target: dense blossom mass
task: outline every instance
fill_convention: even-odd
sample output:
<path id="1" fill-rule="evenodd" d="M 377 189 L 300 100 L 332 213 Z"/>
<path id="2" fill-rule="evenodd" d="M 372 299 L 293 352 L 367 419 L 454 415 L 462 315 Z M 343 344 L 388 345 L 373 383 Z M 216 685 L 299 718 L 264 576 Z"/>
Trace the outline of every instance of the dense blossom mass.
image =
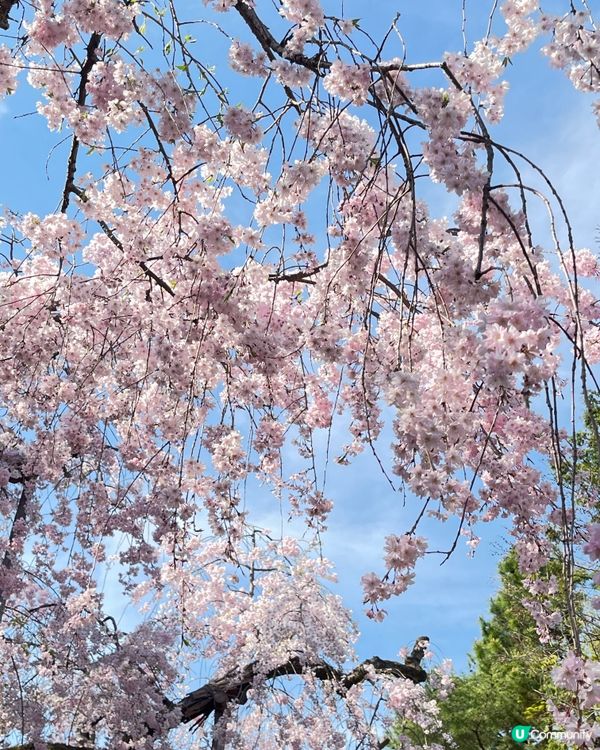
<path id="1" fill-rule="evenodd" d="M 577 498 L 577 458 L 559 402 L 571 382 L 587 399 L 600 349 L 599 261 L 575 242 L 565 205 L 540 168 L 496 139 L 490 128 L 502 119 L 506 66 L 520 64 L 520 53 L 535 46 L 582 91 L 600 94 L 600 35 L 585 3 L 565 3 L 564 14 L 547 14 L 530 0 L 508 0 L 492 13 L 486 37 L 435 61 L 418 59 L 397 18 L 379 41 L 320 0 L 206 0 L 197 7 L 103 0 L 34 1 L 22 6 L 1 0 L 0 95 L 20 95 L 69 146 L 56 212 L 45 215 L 6 209 L 1 220 L 0 420 L 0 734 L 2 746 L 63 742 L 73 747 L 379 748 L 395 710 L 430 733 L 439 728 L 438 709 L 417 678 L 373 663 L 348 673 L 357 634 L 350 613 L 327 586 L 335 573 L 318 552 L 332 504 L 315 463 L 315 436 L 342 415 L 348 434 L 337 460 L 346 465 L 366 447 L 377 455 L 384 425 L 393 428 L 392 463 L 380 467 L 408 490 L 414 523 L 403 529 L 394 517 L 381 544 L 382 567 L 363 576 L 364 602 L 375 621 L 385 617 L 384 602 L 410 586 L 419 559 L 432 552 L 420 527 L 423 518 L 451 519 L 446 557 L 462 542 L 476 547 L 478 523 L 511 518 L 518 559 L 532 591 L 530 610 L 544 639 L 560 619 L 544 598 L 550 586 L 538 573 L 549 557 L 549 537 L 561 539 L 567 594 L 577 549 L 596 562 L 600 557 L 600 528 L 589 498 Z M 554 673 L 557 692 L 552 705 L 557 724 L 587 737 L 594 733 L 590 711 L 598 702 L 599 666 L 582 648 L 574 616 L 565 624 L 570 652 Z M 199 659 L 244 688 L 212 690 L 211 721 L 198 718 L 193 735 L 178 728 L 185 694 Z M 299 532 L 298 538 L 264 530 L 244 492 L 254 482 Z M 134 628 L 122 631 L 102 585 L 108 570 L 117 572 L 119 591 L 139 612 Z M 436 219 L 420 192 L 427 179 L 459 197 L 453 218 Z M 217 71 L 196 38 L 212 33 L 230 47 Z M 548 208 L 551 243 L 534 236 L 528 212 L 538 203 Z M 544 192 L 526 184 L 529 173 L 545 184 Z M 444 670 L 430 678 L 448 686 Z"/>

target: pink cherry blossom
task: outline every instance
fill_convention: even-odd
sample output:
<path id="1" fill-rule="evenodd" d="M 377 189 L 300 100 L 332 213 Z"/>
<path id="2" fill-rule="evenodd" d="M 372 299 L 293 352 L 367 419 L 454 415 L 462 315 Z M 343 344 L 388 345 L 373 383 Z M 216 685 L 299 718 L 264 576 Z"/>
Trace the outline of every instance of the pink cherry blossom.
<path id="1" fill-rule="evenodd" d="M 336 59 L 332 64 L 329 72 L 324 81 L 324 85 L 327 91 L 344 99 L 347 99 L 358 105 L 362 105 L 366 102 L 371 81 L 370 69 L 368 65 L 348 65 Z"/>
<path id="2" fill-rule="evenodd" d="M 239 0 L 204 0 L 193 13 L 176 1 L 163 7 L 109 0 L 38 0 L 0 8 L 0 25 L 9 24 L 0 51 L 0 96 L 14 92 L 20 69 L 26 110 L 55 137 L 41 206 L 8 206 L 0 219 L 0 656 L 0 733 L 3 745 L 44 746 L 49 743 L 120 748 L 380 747 L 397 713 L 420 726 L 430 739 L 440 729 L 440 709 L 420 680 L 428 679 L 442 700 L 452 687 L 449 669 L 357 658 L 358 629 L 326 557 L 333 527 L 354 500 L 330 485 L 333 468 L 351 473 L 356 455 L 371 456 L 386 488 L 360 501 L 393 510 L 386 525 L 361 528 L 375 557 L 362 577 L 363 602 L 374 627 L 419 575 L 421 557 L 477 556 L 482 524 L 495 521 L 507 529 L 529 592 L 523 601 L 543 642 L 552 644 L 559 629 L 566 658 L 553 671 L 552 717 L 565 727 L 593 732 L 592 711 L 598 700 L 598 669 L 568 612 L 575 563 L 600 559 L 597 493 L 574 446 L 600 359 L 599 263 L 593 251 L 581 247 L 567 204 L 540 166 L 502 142 L 497 122 L 519 116 L 507 94 L 508 65 L 525 65 L 538 50 L 584 94 L 598 94 L 598 32 L 591 15 L 565 4 L 552 15 L 531 0 L 505 0 L 484 38 L 430 60 L 402 36 L 402 16 L 382 43 L 358 22 L 339 19 L 317 0 L 285 0 L 275 5 Z M 564 561 L 563 575 L 547 576 L 558 538 Z M 546 225 L 533 206 L 537 200 L 553 209 Z M 449 197 L 447 218 L 432 194 Z M 3 118 L 3 128 L 17 128 L 20 119 Z"/>
<path id="3" fill-rule="evenodd" d="M 9 50 L 6 46 L 0 45 L 0 95 L 4 96 L 11 93 L 16 89 L 18 68 Z"/>

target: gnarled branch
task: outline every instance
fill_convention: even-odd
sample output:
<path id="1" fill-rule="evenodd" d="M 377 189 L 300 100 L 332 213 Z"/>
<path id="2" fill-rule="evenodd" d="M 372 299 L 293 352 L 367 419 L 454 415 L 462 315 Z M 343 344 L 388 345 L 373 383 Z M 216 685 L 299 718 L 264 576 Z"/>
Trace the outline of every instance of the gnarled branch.
<path id="1" fill-rule="evenodd" d="M 247 695 L 254 682 L 257 672 L 256 663 L 245 666 L 242 670 L 234 669 L 186 695 L 177 706 L 181 712 L 181 721 L 185 723 L 194 722 L 196 726 L 201 726 L 213 713 L 221 714 L 227 704 L 244 705 L 247 701 Z M 367 679 L 372 670 L 379 673 L 408 679 L 415 683 L 421 683 L 427 679 L 427 674 L 419 665 L 414 666 L 374 656 L 359 665 L 349 672 L 343 672 L 323 661 L 315 664 L 303 664 L 298 657 L 294 657 L 265 675 L 267 681 L 282 676 L 300 675 L 310 671 L 318 680 L 337 682 L 336 689 L 342 696 L 353 686 L 359 684 Z"/>

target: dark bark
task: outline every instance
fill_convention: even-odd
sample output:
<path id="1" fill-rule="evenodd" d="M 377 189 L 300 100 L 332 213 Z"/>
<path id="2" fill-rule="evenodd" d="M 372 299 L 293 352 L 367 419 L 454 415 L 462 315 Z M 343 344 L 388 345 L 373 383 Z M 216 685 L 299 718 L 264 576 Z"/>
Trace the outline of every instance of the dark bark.
<path id="1" fill-rule="evenodd" d="M 289 52 L 285 43 L 278 42 L 273 36 L 268 28 L 253 9 L 243 0 L 237 0 L 235 7 L 269 58 L 273 60 L 275 54 L 291 62 L 305 67 L 318 74 L 324 69 L 329 68 L 329 63 L 318 54 L 312 57 L 308 57 L 300 53 Z"/>
<path id="2" fill-rule="evenodd" d="M 247 695 L 257 675 L 255 664 L 248 664 L 241 670 L 235 669 L 191 692 L 177 705 L 181 712 L 182 723 L 194 722 L 194 726 L 201 726 L 213 713 L 218 714 L 222 713 L 228 704 L 243 705 L 247 702 Z M 368 677 L 370 667 L 380 673 L 408 679 L 415 683 L 426 681 L 427 673 L 419 666 L 415 667 L 375 656 L 359 665 L 349 672 L 345 673 L 324 662 L 316 664 L 303 664 L 296 656 L 281 666 L 272 670 L 264 677 L 267 681 L 282 676 L 298 675 L 309 671 L 322 681 L 335 681 L 337 693 L 343 696 L 349 688 L 362 682 Z"/>
<path id="3" fill-rule="evenodd" d="M 26 520 L 27 516 L 27 508 L 31 490 L 28 478 L 21 476 L 18 479 L 12 480 L 14 484 L 21 483 L 22 487 L 8 540 L 8 546 L 2 559 L 1 566 L 7 573 L 13 566 L 13 555 L 12 546 L 15 540 L 19 523 Z M 5 613 L 8 598 L 0 583 L 0 623 L 1 623 Z"/>
<path id="4" fill-rule="evenodd" d="M 93 67 L 98 60 L 97 51 L 102 39 L 101 35 L 95 32 L 91 34 L 86 50 L 86 56 L 80 72 L 80 81 L 77 93 L 77 103 L 79 107 L 84 107 L 86 102 L 87 94 L 87 85 L 90 73 Z M 77 136 L 73 135 L 72 143 L 67 165 L 67 171 L 61 207 L 61 213 L 66 212 L 69 204 L 70 195 L 73 191 L 74 181 L 77 165 L 77 160 L 80 143 Z"/>
<path id="5" fill-rule="evenodd" d="M 18 0 L 0 0 L 0 29 L 8 30 L 9 26 L 9 15 L 13 7 L 17 4 Z"/>

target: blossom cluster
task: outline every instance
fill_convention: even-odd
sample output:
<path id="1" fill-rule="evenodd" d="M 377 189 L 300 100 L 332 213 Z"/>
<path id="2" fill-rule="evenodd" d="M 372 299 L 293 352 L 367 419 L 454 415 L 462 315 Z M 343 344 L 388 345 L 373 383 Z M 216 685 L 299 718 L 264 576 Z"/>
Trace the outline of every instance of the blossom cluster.
<path id="1" fill-rule="evenodd" d="M 541 16 L 532 0 L 507 0 L 502 7 L 508 30 L 461 55 L 447 53 L 435 68 L 444 83 L 422 85 L 405 58 L 339 60 L 334 34 L 351 28 L 327 17 L 318 0 L 282 0 L 272 21 L 287 28 L 283 37 L 254 21 L 255 41 L 230 40 L 231 92 L 202 61 L 177 14 L 112 0 L 41 1 L 26 10 L 27 36 L 0 50 L 0 95 L 15 90 L 18 67 L 25 67 L 38 111 L 49 128 L 69 135 L 67 176 L 58 187 L 59 211 L 6 213 L 0 273 L 0 555 L 0 662 L 11 665 L 0 682 L 0 734 L 7 737 L 25 720 L 24 744 L 97 735 L 100 744 L 169 747 L 168 732 L 178 718 L 166 696 L 181 697 L 177 673 L 193 678 L 199 657 L 219 676 L 254 668 L 247 711 L 226 713 L 222 727 L 230 747 L 301 747 L 307 735 L 314 746 L 378 745 L 380 702 L 434 733 L 440 712 L 418 685 L 369 672 L 368 686 L 341 687 L 333 678 L 354 657 L 355 627 L 346 606 L 331 590 L 335 577 L 320 553 L 333 507 L 316 452 L 336 437 L 341 413 L 347 434 L 336 461 L 343 466 L 366 448 L 374 454 L 389 478 L 406 488 L 407 534 L 396 517 L 380 543 L 383 570 L 363 576 L 364 601 L 375 621 L 386 616 L 379 604 L 406 591 L 428 546 L 421 519 L 456 522 L 447 555 L 460 543 L 475 549 L 478 523 L 510 518 L 520 569 L 530 577 L 529 609 L 544 640 L 562 624 L 546 600 L 561 593 L 559 583 L 535 578 L 551 554 L 548 538 L 552 523 L 580 529 L 583 549 L 594 562 L 600 557 L 599 523 L 583 524 L 560 510 L 554 471 L 567 437 L 559 428 L 563 343 L 576 341 L 574 370 L 600 361 L 599 263 L 588 249 L 539 246 L 527 214 L 526 185 L 499 184 L 495 156 L 510 154 L 485 133 L 502 115 L 505 60 L 553 29 L 546 53 L 585 90 L 597 91 L 597 32 L 583 15 Z M 569 726 L 598 700 L 597 664 L 571 653 L 554 674 L 557 687 L 574 695 L 573 706 L 555 708 Z M 457 197 L 452 218 L 436 218 L 419 189 L 425 179 L 440 183 Z M 137 608 L 137 621 L 122 630 L 99 587 L 112 574 L 118 594 Z M 240 9 L 252 20 L 259 3 L 205 0 L 225 27 Z M 140 49 L 149 39 L 157 67 L 144 66 Z M 505 159 L 521 184 L 521 159 Z M 331 666 L 330 681 L 316 679 L 323 662 Z M 290 691 L 272 685 L 274 673 L 289 681 Z M 209 728 L 197 740 L 210 746 Z"/>
<path id="2" fill-rule="evenodd" d="M 0 48 L 0 97 L 11 93 L 16 89 L 18 68 L 16 66 L 9 49 L 3 45 Z"/>
<path id="3" fill-rule="evenodd" d="M 361 105 L 366 102 L 371 82 L 371 75 L 370 68 L 367 64 L 357 65 L 349 65 L 337 60 L 332 63 L 329 71 L 324 81 L 324 87 L 329 93 L 351 101 L 355 104 Z"/>

